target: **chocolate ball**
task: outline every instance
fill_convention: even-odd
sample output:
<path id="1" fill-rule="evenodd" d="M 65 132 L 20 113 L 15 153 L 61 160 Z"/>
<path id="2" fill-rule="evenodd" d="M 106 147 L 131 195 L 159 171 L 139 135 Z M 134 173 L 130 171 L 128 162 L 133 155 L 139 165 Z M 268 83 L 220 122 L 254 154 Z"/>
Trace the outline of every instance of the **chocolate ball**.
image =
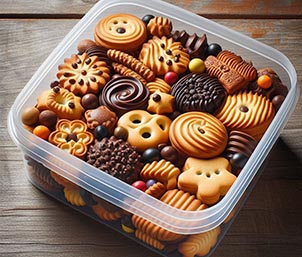
<path id="1" fill-rule="evenodd" d="M 160 151 L 158 149 L 154 148 L 149 148 L 145 150 L 142 154 L 142 158 L 144 162 L 146 162 L 150 163 L 154 161 L 159 161 L 161 158 Z"/>
<path id="2" fill-rule="evenodd" d="M 107 128 L 104 126 L 100 125 L 96 127 L 94 131 L 94 135 L 96 139 L 101 140 L 104 138 L 109 136 L 109 132 Z"/>
<path id="3" fill-rule="evenodd" d="M 40 113 L 38 109 L 34 107 L 28 107 L 23 111 L 21 115 L 21 119 L 24 125 L 30 126 L 34 125 L 38 122 Z"/>
<path id="4" fill-rule="evenodd" d="M 125 128 L 121 127 L 116 127 L 114 131 L 114 135 L 115 137 L 123 140 L 126 141 L 128 137 L 128 132 Z"/>
<path id="5" fill-rule="evenodd" d="M 146 15 L 142 18 L 142 20 L 147 26 L 149 22 L 149 21 L 154 18 L 156 17 L 150 14 L 148 14 Z"/>
<path id="6" fill-rule="evenodd" d="M 93 41 L 89 39 L 85 39 L 81 41 L 80 41 L 77 47 L 77 48 L 80 53 L 84 53 L 89 47 L 94 46 L 97 44 Z"/>
<path id="7" fill-rule="evenodd" d="M 98 97 L 95 94 L 89 93 L 87 94 L 86 94 L 82 97 L 81 102 L 82 107 L 86 110 L 90 109 L 94 109 L 98 107 L 99 105 Z"/>
<path id="8" fill-rule="evenodd" d="M 283 95 L 277 95 L 273 97 L 272 102 L 273 105 L 276 111 L 278 111 L 282 104 L 285 98 Z"/>
<path id="9" fill-rule="evenodd" d="M 234 173 L 237 174 L 241 171 L 248 160 L 248 157 L 245 155 L 241 153 L 234 153 L 230 159 L 230 163 L 232 167 Z"/>
<path id="10" fill-rule="evenodd" d="M 56 113 L 50 110 L 44 110 L 40 113 L 39 118 L 39 123 L 48 127 L 50 127 L 55 126 L 58 118 Z"/>
<path id="11" fill-rule="evenodd" d="M 161 149 L 160 153 L 163 159 L 164 158 L 166 160 L 171 162 L 174 163 L 177 161 L 178 157 L 178 151 L 177 153 L 176 149 L 171 146 L 165 146 L 165 147 Z"/>
<path id="12" fill-rule="evenodd" d="M 208 46 L 208 47 L 206 51 L 206 56 L 213 55 L 213 56 L 217 56 L 222 50 L 221 46 L 219 44 L 213 43 L 209 45 Z"/>

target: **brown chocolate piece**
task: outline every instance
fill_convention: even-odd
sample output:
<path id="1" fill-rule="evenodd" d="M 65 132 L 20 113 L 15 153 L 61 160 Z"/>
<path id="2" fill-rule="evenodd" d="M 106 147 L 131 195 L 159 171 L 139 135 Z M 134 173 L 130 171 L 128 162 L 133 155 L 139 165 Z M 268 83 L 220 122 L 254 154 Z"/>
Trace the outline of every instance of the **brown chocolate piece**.
<path id="1" fill-rule="evenodd" d="M 55 125 L 57 121 L 58 117 L 56 113 L 50 110 L 43 110 L 39 115 L 39 123 L 48 127 L 50 127 L 55 126 Z"/>
<path id="2" fill-rule="evenodd" d="M 91 145 L 87 154 L 88 161 L 87 162 L 100 170 L 109 174 L 129 184 L 131 184 L 138 179 L 138 175 L 140 171 L 143 166 L 143 162 L 141 160 L 141 155 L 137 152 L 135 148 L 128 143 L 122 140 L 123 139 L 118 139 L 113 136 L 109 138 L 103 138 L 101 141 L 95 140 L 95 143 Z"/>

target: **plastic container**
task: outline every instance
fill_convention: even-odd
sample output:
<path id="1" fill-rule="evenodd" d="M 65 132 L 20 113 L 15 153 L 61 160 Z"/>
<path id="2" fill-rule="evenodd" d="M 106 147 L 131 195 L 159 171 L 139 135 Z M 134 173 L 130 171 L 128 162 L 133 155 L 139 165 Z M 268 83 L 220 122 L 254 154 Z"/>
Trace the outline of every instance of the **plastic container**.
<path id="1" fill-rule="evenodd" d="M 156 0 L 148 1 L 131 0 L 127 1 L 113 0 L 105 1 L 101 0 L 86 14 L 55 49 L 45 61 L 20 93 L 10 111 L 8 121 L 9 133 L 16 144 L 23 151 L 30 181 L 44 192 L 120 232 L 164 256 L 183 256 L 177 249 L 181 242 L 175 242 L 163 246 L 154 240 L 146 237 L 140 239 L 136 237 L 132 227 L 127 225 L 129 213 L 137 215 L 171 232 L 183 235 L 182 240 L 188 235 L 200 235 L 211 239 L 205 239 L 208 249 L 196 256 L 210 255 L 221 240 L 229 227 L 232 219 L 246 199 L 255 182 L 261 173 L 261 167 L 290 116 L 297 101 L 298 92 L 296 71 L 286 56 L 272 48 L 216 23 L 164 2 Z M 147 14 L 166 17 L 172 21 L 174 29 L 181 30 L 185 29 L 189 34 L 197 33 L 199 35 L 206 34 L 209 42 L 215 42 L 243 57 L 251 60 L 256 68 L 270 67 L 278 74 L 282 81 L 288 88 L 288 93 L 281 107 L 248 161 L 227 194 L 216 204 L 204 210 L 192 212 L 179 210 L 168 205 L 93 167 L 85 162 L 65 152 L 32 134 L 24 128 L 20 116 L 25 107 L 34 106 L 37 98 L 40 93 L 48 88 L 50 83 L 55 80 L 58 65 L 63 63 L 64 58 L 69 57 L 76 52 L 77 45 L 82 39 L 93 38 L 94 28 L 98 21 L 106 16 L 115 13 L 129 13 L 141 17 Z M 109 221 L 96 215 L 92 208 L 95 203 L 93 195 L 108 202 L 109 210 L 114 204 L 116 211 L 125 210 L 121 217 L 114 221 Z M 67 201 L 61 186 L 54 181 L 50 175 L 50 170 L 78 186 L 78 195 L 70 195 L 75 199 Z M 86 206 L 76 206 L 79 195 L 86 202 Z"/>

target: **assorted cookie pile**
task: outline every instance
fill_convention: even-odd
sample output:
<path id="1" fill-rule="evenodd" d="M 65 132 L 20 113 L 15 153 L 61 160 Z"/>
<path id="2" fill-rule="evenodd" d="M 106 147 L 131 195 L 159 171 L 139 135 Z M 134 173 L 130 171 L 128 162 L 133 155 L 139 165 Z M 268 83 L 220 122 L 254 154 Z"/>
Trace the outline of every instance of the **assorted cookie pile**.
<path id="1" fill-rule="evenodd" d="M 49 88 L 40 94 L 35 105 L 24 110 L 22 116 L 23 125 L 34 134 L 91 165 L 176 208 L 189 211 L 199 211 L 218 203 L 231 187 L 280 107 L 287 93 L 287 89 L 273 69 L 262 67 L 258 70 L 249 61 L 214 42 L 209 44 L 206 35 L 189 34 L 185 31 L 173 30 L 172 22 L 168 18 L 158 17 L 148 14 L 141 19 L 130 14 L 119 13 L 107 16 L 99 21 L 94 30 L 94 39 L 84 39 L 78 43 L 78 52 L 66 58 L 58 68 L 55 81 L 51 83 Z M 46 170 L 45 175 L 40 165 L 31 160 L 29 164 L 34 181 L 48 191 L 63 191 L 66 201 L 76 206 L 88 206 L 102 220 L 111 222 L 119 220 L 123 231 L 160 250 L 175 253 L 179 256 L 205 256 L 216 243 L 220 231 L 220 227 L 208 232 L 189 236 L 177 234 L 166 230 L 136 215 L 132 215 L 89 193 L 52 171 Z"/>

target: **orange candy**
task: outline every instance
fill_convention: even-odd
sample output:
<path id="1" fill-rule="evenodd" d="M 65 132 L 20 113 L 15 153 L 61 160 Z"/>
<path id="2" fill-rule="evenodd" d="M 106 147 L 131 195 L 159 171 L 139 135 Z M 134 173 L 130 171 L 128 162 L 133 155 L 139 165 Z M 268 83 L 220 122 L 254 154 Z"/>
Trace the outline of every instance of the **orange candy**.
<path id="1" fill-rule="evenodd" d="M 271 87 L 272 83 L 272 80 L 270 76 L 266 75 L 262 75 L 258 78 L 257 82 L 258 86 L 264 89 L 269 89 L 267 88 Z"/>
<path id="2" fill-rule="evenodd" d="M 33 134 L 34 134 L 39 137 L 45 140 L 47 140 L 50 134 L 50 132 L 49 128 L 43 125 L 40 125 L 36 126 L 33 130 Z"/>

